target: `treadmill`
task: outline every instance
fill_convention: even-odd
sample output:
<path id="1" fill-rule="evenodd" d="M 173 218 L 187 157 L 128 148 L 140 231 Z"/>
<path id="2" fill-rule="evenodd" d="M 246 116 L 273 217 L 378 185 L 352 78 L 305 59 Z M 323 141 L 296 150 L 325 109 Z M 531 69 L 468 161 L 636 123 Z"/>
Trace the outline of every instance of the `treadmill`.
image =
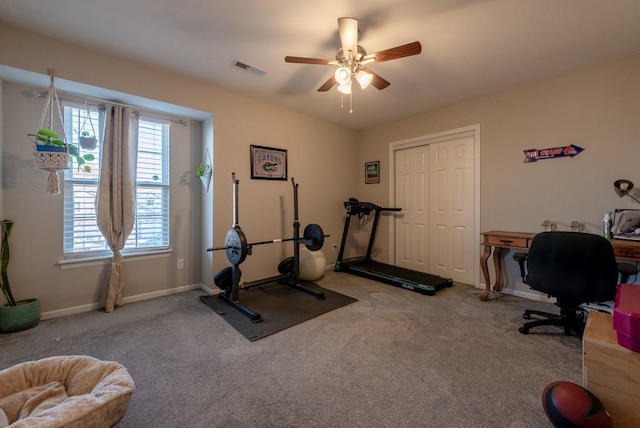
<path id="1" fill-rule="evenodd" d="M 394 286 L 404 288 L 425 295 L 433 295 L 439 290 L 445 287 L 450 287 L 454 284 L 452 279 L 413 270 L 376 261 L 371 258 L 373 246 L 381 212 L 394 212 L 401 211 L 401 208 L 383 208 L 375 204 L 367 202 L 360 202 L 354 198 L 350 198 L 344 204 L 346 212 L 346 217 L 340 249 L 334 271 L 347 273 L 363 277 Z M 375 211 L 371 233 L 365 257 L 359 257 L 343 260 L 344 253 L 351 217 L 356 215 L 360 218 L 370 214 Z"/>

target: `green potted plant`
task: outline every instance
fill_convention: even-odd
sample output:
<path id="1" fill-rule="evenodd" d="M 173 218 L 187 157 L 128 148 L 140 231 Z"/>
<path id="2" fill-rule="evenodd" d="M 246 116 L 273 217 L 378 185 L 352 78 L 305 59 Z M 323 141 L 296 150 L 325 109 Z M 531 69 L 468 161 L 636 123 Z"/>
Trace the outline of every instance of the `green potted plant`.
<path id="1" fill-rule="evenodd" d="M 85 163 L 94 160 L 95 158 L 93 154 L 89 154 L 81 155 L 77 146 L 73 144 L 66 143 L 58 134 L 51 130 L 46 128 L 42 128 L 35 134 L 26 134 L 30 137 L 38 152 L 67 152 L 67 148 L 71 158 L 76 160 L 79 172 L 81 169 L 85 172 L 91 172 L 91 167 Z"/>
<path id="2" fill-rule="evenodd" d="M 87 150 L 93 150 L 96 148 L 97 144 L 97 138 L 89 132 L 87 131 L 81 131 L 78 138 L 79 139 L 80 147 Z"/>
<path id="3" fill-rule="evenodd" d="M 211 173 L 211 166 L 203 162 L 202 164 L 201 162 L 196 171 L 196 175 L 199 177 L 205 177 L 210 171 Z"/>
<path id="4" fill-rule="evenodd" d="M 208 163 L 201 162 L 196 171 L 196 175 L 200 178 L 207 192 L 208 192 L 212 176 L 212 169 L 211 165 L 207 164 Z"/>
<path id="5" fill-rule="evenodd" d="M 10 256 L 9 237 L 13 226 L 13 222 L 9 220 L 2 220 L 1 223 L 0 270 L 0 288 L 4 297 L 8 303 L 4 305 L 0 305 L 0 331 L 5 332 L 14 332 L 19 331 L 33 327 L 38 324 L 40 317 L 40 303 L 38 299 L 27 299 L 18 301 L 14 298 L 8 278 L 8 268 Z"/>

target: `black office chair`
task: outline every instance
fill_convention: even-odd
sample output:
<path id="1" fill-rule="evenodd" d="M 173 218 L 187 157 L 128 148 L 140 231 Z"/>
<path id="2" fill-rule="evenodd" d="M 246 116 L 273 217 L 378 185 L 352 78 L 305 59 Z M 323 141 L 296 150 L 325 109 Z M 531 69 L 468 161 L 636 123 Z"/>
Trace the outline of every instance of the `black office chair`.
<path id="1" fill-rule="evenodd" d="M 556 298 L 556 305 L 560 307 L 560 315 L 534 310 L 526 310 L 522 318 L 531 319 L 531 314 L 547 318 L 528 322 L 519 328 L 520 333 L 527 334 L 531 328 L 542 325 L 554 325 L 564 327 L 564 334 L 581 336 L 584 329 L 584 311 L 579 305 L 586 303 L 593 303 L 609 301 L 615 297 L 618 281 L 618 270 L 613 248 L 608 240 L 598 235 L 578 232 L 542 232 L 534 237 L 528 253 L 517 253 L 512 257 L 519 262 L 522 280 L 533 289 L 545 293 Z"/>

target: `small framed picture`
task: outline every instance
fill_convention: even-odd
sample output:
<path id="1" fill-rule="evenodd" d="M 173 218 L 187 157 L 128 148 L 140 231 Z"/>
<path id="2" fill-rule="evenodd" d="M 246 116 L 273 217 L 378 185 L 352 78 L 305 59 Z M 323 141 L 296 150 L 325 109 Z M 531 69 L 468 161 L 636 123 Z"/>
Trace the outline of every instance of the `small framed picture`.
<path id="1" fill-rule="evenodd" d="M 251 179 L 287 180 L 287 150 L 255 145 L 251 145 L 250 148 L 251 175 Z"/>
<path id="2" fill-rule="evenodd" d="M 365 162 L 365 183 L 369 184 L 380 183 L 380 161 L 374 161 L 372 162 Z"/>

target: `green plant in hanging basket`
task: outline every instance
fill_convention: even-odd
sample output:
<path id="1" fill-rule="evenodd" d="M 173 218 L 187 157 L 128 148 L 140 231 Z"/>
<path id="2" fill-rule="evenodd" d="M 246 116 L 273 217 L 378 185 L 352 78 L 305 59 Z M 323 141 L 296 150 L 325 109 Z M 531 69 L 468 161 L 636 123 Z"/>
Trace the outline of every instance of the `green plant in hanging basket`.
<path id="1" fill-rule="evenodd" d="M 37 145 L 51 146 L 56 147 L 64 147 L 65 143 L 58 134 L 49 129 L 43 128 L 38 130 L 37 134 L 27 134 L 27 136 L 33 138 L 32 142 Z"/>
<path id="2" fill-rule="evenodd" d="M 26 134 L 30 138 L 32 143 L 38 146 L 52 147 L 68 149 L 69 154 L 72 159 L 75 159 L 78 165 L 78 171 L 91 172 L 91 167 L 85 163 L 95 160 L 94 154 L 87 154 L 81 155 L 77 146 L 73 144 L 67 143 L 55 132 L 46 128 L 42 128 L 35 134 Z"/>
<path id="3" fill-rule="evenodd" d="M 93 134 L 88 131 L 84 131 L 78 132 L 77 130 L 78 134 L 78 139 L 81 148 L 88 150 L 94 150 L 97 145 L 97 138 Z"/>

